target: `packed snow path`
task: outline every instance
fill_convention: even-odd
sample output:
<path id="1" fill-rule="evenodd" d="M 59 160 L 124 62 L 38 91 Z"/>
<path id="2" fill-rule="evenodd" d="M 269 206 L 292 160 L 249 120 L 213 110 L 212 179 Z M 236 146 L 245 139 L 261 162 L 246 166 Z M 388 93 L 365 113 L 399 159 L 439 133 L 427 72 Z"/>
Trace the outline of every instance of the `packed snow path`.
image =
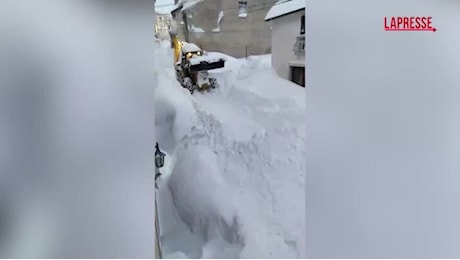
<path id="1" fill-rule="evenodd" d="M 162 251 L 165 258 L 300 258 L 304 257 L 305 217 L 305 96 L 304 89 L 275 75 L 270 68 L 270 56 L 252 57 L 247 60 L 239 60 L 228 56 L 225 68 L 212 71 L 221 86 L 210 93 L 198 93 L 191 95 L 176 82 L 172 61 L 172 51 L 168 42 L 158 44 L 155 57 L 158 82 L 155 94 L 156 137 L 167 156 L 157 195 L 160 222 Z M 210 53 L 215 57 L 224 54 Z"/>

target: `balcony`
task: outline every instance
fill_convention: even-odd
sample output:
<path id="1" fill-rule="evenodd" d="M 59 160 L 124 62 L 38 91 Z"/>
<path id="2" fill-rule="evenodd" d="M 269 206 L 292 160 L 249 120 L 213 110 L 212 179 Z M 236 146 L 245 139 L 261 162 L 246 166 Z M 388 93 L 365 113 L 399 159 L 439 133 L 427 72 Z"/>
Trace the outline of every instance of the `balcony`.
<path id="1" fill-rule="evenodd" d="M 305 55 L 305 35 L 300 35 L 296 37 L 296 41 L 294 45 L 293 50 L 294 54 L 298 57 L 304 57 Z"/>

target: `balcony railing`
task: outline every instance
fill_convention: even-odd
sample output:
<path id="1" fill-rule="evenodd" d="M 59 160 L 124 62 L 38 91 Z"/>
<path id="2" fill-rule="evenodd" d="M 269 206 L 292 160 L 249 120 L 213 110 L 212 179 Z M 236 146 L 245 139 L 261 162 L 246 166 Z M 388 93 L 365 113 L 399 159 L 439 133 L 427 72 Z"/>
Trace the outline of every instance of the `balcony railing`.
<path id="1" fill-rule="evenodd" d="M 297 38 L 295 44 L 293 48 L 293 52 L 294 52 L 296 56 L 300 57 L 305 56 L 305 35 L 300 35 L 295 38 Z"/>

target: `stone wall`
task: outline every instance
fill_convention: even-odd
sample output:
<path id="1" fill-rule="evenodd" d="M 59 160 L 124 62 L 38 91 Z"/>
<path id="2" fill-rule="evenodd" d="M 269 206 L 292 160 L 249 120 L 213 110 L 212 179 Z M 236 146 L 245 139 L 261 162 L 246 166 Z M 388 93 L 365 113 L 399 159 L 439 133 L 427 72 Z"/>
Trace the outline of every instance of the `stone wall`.
<path id="1" fill-rule="evenodd" d="M 189 27 L 189 41 L 194 43 L 209 51 L 219 51 L 235 57 L 245 57 L 247 52 L 248 55 L 255 55 L 269 53 L 271 52 L 271 34 L 270 23 L 264 21 L 265 15 L 274 3 L 274 0 L 248 0 L 247 17 L 238 17 L 238 0 L 203 0 L 202 2 L 185 11 L 187 14 L 187 20 Z M 182 15 L 180 14 L 174 19 L 178 22 L 179 28 L 179 35 L 181 39 L 185 39 L 185 27 L 182 20 Z M 218 26 L 217 22 L 221 9 L 224 15 L 220 24 L 220 31 L 212 32 Z"/>

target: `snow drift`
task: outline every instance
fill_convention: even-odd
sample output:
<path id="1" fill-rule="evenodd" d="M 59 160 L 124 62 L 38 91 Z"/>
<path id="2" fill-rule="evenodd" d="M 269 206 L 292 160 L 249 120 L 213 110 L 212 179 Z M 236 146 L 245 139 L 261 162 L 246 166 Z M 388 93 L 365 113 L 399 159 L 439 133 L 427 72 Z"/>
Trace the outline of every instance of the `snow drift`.
<path id="1" fill-rule="evenodd" d="M 305 119 L 304 89 L 275 75 L 270 67 L 268 55 L 241 60 L 218 53 L 207 53 L 211 57 L 221 57 L 227 60 L 225 68 L 210 71 L 221 85 L 211 93 L 190 95 L 188 91 L 182 88 L 175 79 L 172 63 L 172 51 L 168 42 L 158 46 L 156 55 L 158 79 L 155 96 L 157 139 L 167 153 L 168 160 L 162 176 L 158 193 L 162 248 L 166 257 L 213 258 L 294 258 L 304 256 L 305 227 L 304 196 L 305 177 Z"/>

